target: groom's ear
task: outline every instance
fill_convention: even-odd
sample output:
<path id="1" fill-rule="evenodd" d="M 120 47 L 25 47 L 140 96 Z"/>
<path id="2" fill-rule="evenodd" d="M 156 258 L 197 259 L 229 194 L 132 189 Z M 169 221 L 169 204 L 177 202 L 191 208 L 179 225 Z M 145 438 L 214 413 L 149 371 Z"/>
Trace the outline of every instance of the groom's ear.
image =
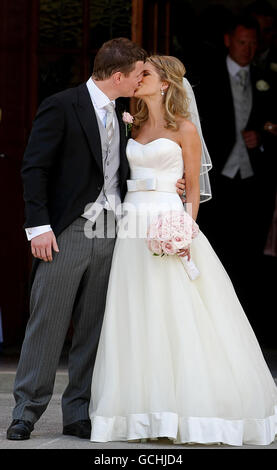
<path id="1" fill-rule="evenodd" d="M 115 72 L 112 76 L 112 77 L 114 84 L 119 85 L 122 80 L 122 74 L 123 76 L 122 72 L 118 71 L 119 72 Z"/>

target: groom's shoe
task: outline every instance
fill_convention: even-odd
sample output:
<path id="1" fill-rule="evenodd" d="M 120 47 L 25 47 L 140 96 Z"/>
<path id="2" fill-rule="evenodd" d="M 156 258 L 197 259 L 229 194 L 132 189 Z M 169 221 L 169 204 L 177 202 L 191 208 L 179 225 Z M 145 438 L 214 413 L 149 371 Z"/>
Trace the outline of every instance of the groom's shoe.
<path id="1" fill-rule="evenodd" d="M 23 420 L 18 419 L 14 419 L 16 420 L 13 420 L 7 431 L 7 439 L 12 440 L 26 440 L 30 438 L 30 435 L 34 428 L 34 426 L 31 422 Z"/>
<path id="2" fill-rule="evenodd" d="M 89 420 L 81 420 L 70 424 L 63 427 L 63 434 L 66 435 L 70 435 L 85 439 L 90 439 L 91 431 L 91 421 Z"/>

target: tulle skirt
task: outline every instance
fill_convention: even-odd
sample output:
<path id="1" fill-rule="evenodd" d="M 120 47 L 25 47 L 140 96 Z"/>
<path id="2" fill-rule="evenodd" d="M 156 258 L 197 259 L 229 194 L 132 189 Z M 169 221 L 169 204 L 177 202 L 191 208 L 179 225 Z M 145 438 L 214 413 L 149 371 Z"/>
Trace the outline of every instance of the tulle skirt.
<path id="1" fill-rule="evenodd" d="M 190 280 L 178 256 L 157 257 L 150 254 L 144 239 L 117 239 L 113 258 L 104 319 L 93 376 L 90 415 L 92 423 L 91 441 L 99 442 L 168 437 L 175 443 L 223 443 L 236 446 L 244 444 L 266 445 L 274 441 L 277 430 L 277 389 L 253 331 L 237 297 L 229 277 L 205 235 L 201 231 L 192 244 L 191 255 L 201 274 L 197 280 Z"/>

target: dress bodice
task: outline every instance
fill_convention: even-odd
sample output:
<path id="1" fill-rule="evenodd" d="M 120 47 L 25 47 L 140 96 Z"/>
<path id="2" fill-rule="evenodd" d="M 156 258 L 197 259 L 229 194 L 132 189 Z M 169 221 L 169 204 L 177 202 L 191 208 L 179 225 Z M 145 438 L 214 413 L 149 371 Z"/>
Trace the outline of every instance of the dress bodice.
<path id="1" fill-rule="evenodd" d="M 151 169 L 155 171 L 155 173 L 166 178 L 171 178 L 175 181 L 183 176 L 183 168 L 182 149 L 177 143 L 170 139 L 166 138 L 158 138 L 146 144 L 141 144 L 133 139 L 129 139 L 127 147 L 127 156 L 131 171 L 131 179 L 132 177 L 132 173 L 138 169 L 145 168 Z"/>
<path id="2" fill-rule="evenodd" d="M 183 210 L 183 204 L 177 192 L 176 184 L 178 179 L 182 178 L 183 174 L 183 166 L 182 149 L 177 143 L 170 139 L 166 138 L 158 138 L 146 144 L 141 144 L 133 139 L 129 139 L 126 151 L 130 167 L 130 180 L 127 181 L 128 191 L 124 201 L 136 208 L 136 211 L 143 212 L 167 210 L 175 208 L 177 210 Z"/>

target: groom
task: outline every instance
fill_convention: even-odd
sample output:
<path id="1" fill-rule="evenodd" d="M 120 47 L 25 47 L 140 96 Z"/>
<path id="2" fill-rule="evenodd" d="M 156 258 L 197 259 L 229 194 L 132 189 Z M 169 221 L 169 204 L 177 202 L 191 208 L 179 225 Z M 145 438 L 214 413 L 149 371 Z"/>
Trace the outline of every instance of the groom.
<path id="1" fill-rule="evenodd" d="M 114 232 L 116 205 L 124 198 L 129 168 L 125 152 L 126 144 L 126 131 L 117 97 L 131 97 L 141 81 L 146 52 L 126 38 L 118 38 L 104 43 L 95 58 L 93 75 L 87 82 L 75 88 L 66 90 L 44 100 L 37 113 L 23 161 L 22 173 L 26 211 L 26 230 L 35 261 L 34 265 L 30 303 L 30 314 L 17 371 L 14 388 L 15 405 L 12 422 L 7 431 L 7 438 L 13 440 L 29 439 L 35 423 L 45 410 L 51 398 L 60 355 L 71 320 L 73 325 L 72 346 L 69 355 L 69 383 L 62 397 L 63 433 L 89 439 L 91 427 L 88 413 L 92 374 L 103 317 L 110 268 L 115 239 L 107 235 Z M 102 218 L 104 233 L 87 233 L 87 227 Z M 183 192 L 184 185 L 179 181 L 179 194 Z"/>

